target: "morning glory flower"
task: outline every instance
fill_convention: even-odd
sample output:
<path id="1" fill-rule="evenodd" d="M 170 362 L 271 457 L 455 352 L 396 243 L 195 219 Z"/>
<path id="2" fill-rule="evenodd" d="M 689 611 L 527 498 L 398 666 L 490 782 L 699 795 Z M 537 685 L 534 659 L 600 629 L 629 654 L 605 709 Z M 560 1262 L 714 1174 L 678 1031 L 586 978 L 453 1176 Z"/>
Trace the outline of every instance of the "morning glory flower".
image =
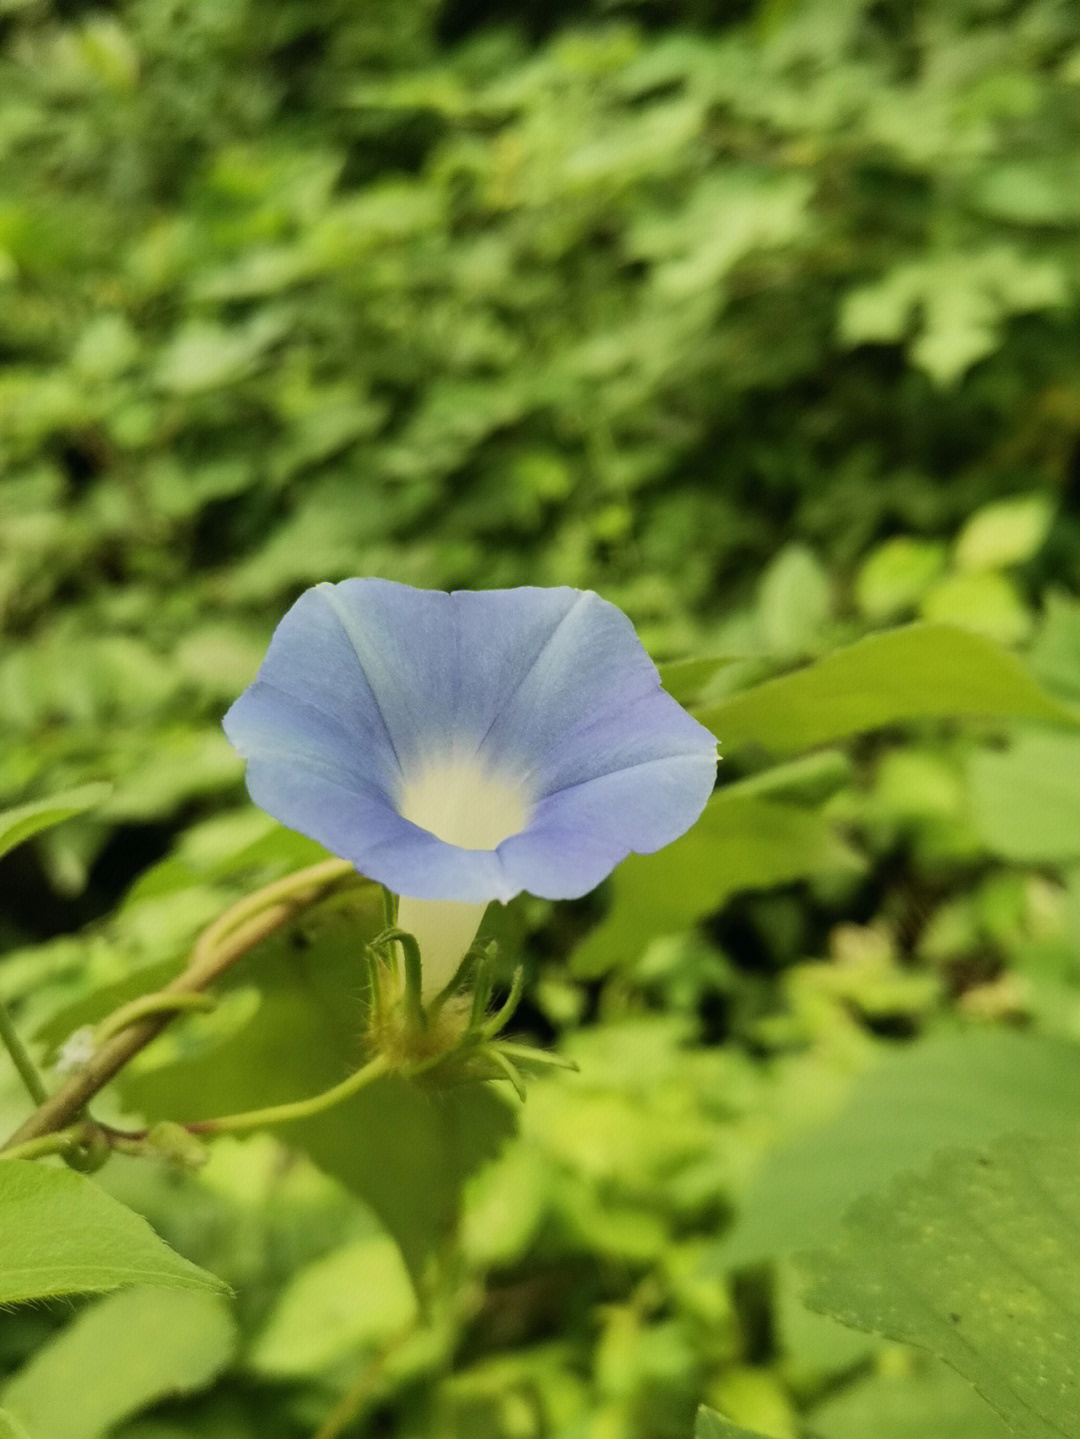
<path id="1" fill-rule="evenodd" d="M 442 593 L 368 577 L 318 585 L 303 594 L 281 620 L 257 676 L 226 714 L 223 728 L 247 763 L 246 782 L 253 801 L 287 826 L 316 840 L 400 897 L 397 924 L 419 940 L 425 996 L 449 983 L 490 901 L 505 902 L 522 891 L 550 899 L 579 897 L 594 888 L 629 852 L 653 853 L 685 832 L 701 813 L 715 781 L 716 740 L 669 696 L 626 615 L 594 593 L 562 587 Z"/>

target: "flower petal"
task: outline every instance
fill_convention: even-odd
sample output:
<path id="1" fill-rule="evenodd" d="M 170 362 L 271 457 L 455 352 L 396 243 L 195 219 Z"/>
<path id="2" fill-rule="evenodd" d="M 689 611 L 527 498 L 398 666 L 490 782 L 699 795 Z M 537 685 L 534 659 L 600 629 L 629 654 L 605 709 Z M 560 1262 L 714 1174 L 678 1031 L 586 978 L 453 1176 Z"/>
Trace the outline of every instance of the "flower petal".
<path id="1" fill-rule="evenodd" d="M 253 799 L 277 818 L 317 840 L 399 894 L 434 900 L 505 900 L 523 889 L 552 898 L 584 894 L 630 851 L 651 852 L 681 834 L 699 815 L 715 781 L 715 740 L 660 688 L 659 675 L 624 614 L 594 594 L 565 588 L 477 592 L 420 591 L 374 578 L 315 586 L 297 601 L 276 630 L 258 677 L 225 716 L 226 733 L 249 762 L 248 783 Z"/>
<path id="2" fill-rule="evenodd" d="M 359 872 L 398 893 L 426 899 L 459 899 L 477 903 L 510 898 L 519 891 L 508 883 L 497 851 L 464 849 L 448 844 L 401 817 L 387 802 L 372 799 L 346 777 L 337 782 L 326 772 L 294 759 L 284 764 L 279 756 L 249 760 L 246 783 L 253 802 L 287 826 L 325 845 L 331 852 L 352 862 Z"/>
<path id="3" fill-rule="evenodd" d="M 394 774 L 384 772 L 379 783 L 378 751 L 370 745 L 358 745 L 356 732 L 350 733 L 340 720 L 263 680 L 256 680 L 238 699 L 225 716 L 224 727 L 231 742 L 247 758 L 277 759 L 284 765 L 294 764 L 324 770 L 339 783 L 347 782 L 393 809 L 392 793 L 398 785 Z"/>
<path id="4" fill-rule="evenodd" d="M 716 746 L 715 738 L 663 691 L 655 671 L 651 688 L 636 699 L 612 697 L 607 708 L 590 722 L 564 733 L 556 744 L 534 760 L 533 773 L 534 790 L 538 800 L 607 775 L 656 761 L 691 756 L 698 760 L 702 794 L 694 798 L 699 813 L 715 782 Z M 649 784 L 662 772 L 646 777 Z"/>
<path id="5" fill-rule="evenodd" d="M 485 687 L 486 722 L 481 741 L 482 749 L 496 761 L 537 773 L 545 757 L 565 746 L 576 733 L 651 691 L 659 692 L 659 677 L 625 614 L 590 591 L 525 589 L 517 591 L 460 594 L 462 619 L 473 633 L 498 627 L 498 640 L 487 642 L 485 659 L 495 672 Z M 544 605 L 537 605 L 536 596 L 545 596 Z M 490 603 L 498 596 L 498 612 Z"/>
<path id="6" fill-rule="evenodd" d="M 515 887 L 545 898 L 574 898 L 589 892 L 630 852 L 652 853 L 683 834 L 703 810 L 715 780 L 715 757 L 689 754 L 655 757 L 572 785 L 541 800 L 529 829 L 499 846 L 507 877 Z"/>

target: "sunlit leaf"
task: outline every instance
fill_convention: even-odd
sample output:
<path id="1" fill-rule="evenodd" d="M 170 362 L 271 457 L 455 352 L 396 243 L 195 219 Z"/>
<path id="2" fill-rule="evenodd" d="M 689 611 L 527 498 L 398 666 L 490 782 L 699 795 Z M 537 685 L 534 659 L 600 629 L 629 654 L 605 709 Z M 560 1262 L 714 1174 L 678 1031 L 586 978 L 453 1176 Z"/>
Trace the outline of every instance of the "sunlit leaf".
<path id="1" fill-rule="evenodd" d="M 5 1410 L 0 1410 L 0 1439 L 34 1439 L 16 1418 Z"/>
<path id="2" fill-rule="evenodd" d="M 53 1439 L 102 1439 L 121 1421 L 157 1400 L 201 1389 L 211 1382 L 230 1360 L 236 1343 L 236 1326 L 224 1301 L 209 1294 L 136 1288 L 108 1296 L 91 1305 L 34 1355 L 3 1390 L 3 1403 L 30 1432 Z"/>
<path id="3" fill-rule="evenodd" d="M 1064 270 L 1054 261 L 1030 257 L 1011 244 L 1001 242 L 974 252 L 969 248 L 928 250 L 925 258 L 898 263 L 882 279 L 848 293 L 842 306 L 840 324 L 842 339 L 849 345 L 893 342 L 912 337 L 911 352 L 914 362 L 942 386 L 957 382 L 977 361 L 996 350 L 1000 326 L 1010 314 L 1058 308 L 1068 299 Z"/>
<path id="4" fill-rule="evenodd" d="M 811 1421 L 815 1435 L 823 1439 L 926 1439 L 930 1434 L 935 1439 L 1007 1439 L 1010 1431 L 968 1384 L 944 1364 L 927 1362 L 896 1367 L 897 1372 L 871 1372 L 814 1408 Z M 843 1329 L 839 1330 L 853 1338 L 857 1336 Z"/>
<path id="5" fill-rule="evenodd" d="M 1080 606 L 1075 599 L 1061 592 L 1052 590 L 1045 594 L 1043 604 L 1044 613 L 1041 626 L 1029 653 L 1029 660 L 1035 676 L 1057 695 L 1072 702 L 1080 698 Z"/>
<path id="6" fill-rule="evenodd" d="M 1054 507 L 1050 496 L 1045 494 L 1028 494 L 982 506 L 965 524 L 956 541 L 955 562 L 961 570 L 983 570 L 1022 564 L 1032 559 L 1044 544 L 1054 519 Z"/>
<path id="7" fill-rule="evenodd" d="M 758 623 L 766 650 L 771 654 L 799 655 L 814 645 L 828 616 L 830 604 L 830 588 L 828 576 L 814 553 L 802 545 L 788 545 L 769 566 L 761 581 L 757 606 Z"/>
<path id="8" fill-rule="evenodd" d="M 1033 719 L 1076 725 L 1077 715 L 1041 689 L 1018 658 L 981 636 L 938 624 L 916 624 L 867 637 L 808 666 L 761 684 L 700 711 L 697 717 L 717 734 L 725 748 L 754 743 L 773 750 L 790 751 L 913 720 L 954 718 Z"/>
<path id="9" fill-rule="evenodd" d="M 788 802 L 721 790 L 710 801 L 702 818 L 688 834 L 655 855 L 631 855 L 616 871 L 611 882 L 611 899 L 607 914 L 574 952 L 571 964 L 578 975 L 598 975 L 640 952 L 652 937 L 681 930 L 720 908 L 729 897 L 743 890 L 765 888 L 814 874 L 858 870 L 861 860 L 817 813 Z"/>
<path id="10" fill-rule="evenodd" d="M 889 1176 L 919 1164 L 944 1144 L 987 1141 L 1011 1129 L 1052 1133 L 1080 1110 L 1080 1046 L 1045 1036 L 1024 1036 L 997 1030 L 938 1037 L 899 1054 L 886 1054 L 860 1076 L 847 1080 L 830 1112 L 816 1123 L 805 1122 L 767 1151 L 740 1200 L 736 1225 L 717 1247 L 716 1260 L 727 1268 L 756 1263 L 830 1241 L 839 1233 L 840 1217 L 857 1196 Z M 790 1111 L 796 1096 L 781 1090 L 781 1101 Z M 792 1083 L 803 1084 L 796 1070 Z"/>
<path id="11" fill-rule="evenodd" d="M 416 1314 L 416 1300 L 399 1250 L 387 1235 L 366 1236 L 328 1254 L 295 1274 L 255 1340 L 248 1361 L 257 1372 L 277 1378 L 296 1378 L 315 1374 L 358 1353 L 371 1352 L 401 1331 Z"/>
<path id="12" fill-rule="evenodd" d="M 1073 859 L 1080 855 L 1080 736 L 1056 731 L 1032 730 L 1019 734 L 1007 750 L 977 749 L 968 757 L 967 766 L 972 818 L 980 838 L 993 853 L 1012 860 L 1030 862 Z"/>
<path id="13" fill-rule="evenodd" d="M 741 1427 L 726 1419 L 715 1411 L 702 1406 L 698 1409 L 694 1431 L 694 1439 L 764 1439 L 760 1434 Z"/>
<path id="14" fill-rule="evenodd" d="M 947 553 L 944 545 L 899 534 L 887 540 L 870 552 L 862 564 L 856 580 L 855 593 L 860 610 L 871 620 L 879 622 L 897 617 L 916 606 L 928 587 L 940 573 L 946 563 Z"/>
<path id="15" fill-rule="evenodd" d="M 805 1261 L 812 1278 L 806 1301 L 846 1324 L 929 1349 L 965 1376 L 1023 1439 L 1076 1439 L 1080 1434 L 1080 1300 L 1080 1151 L 1074 1133 L 1048 1140 L 1022 1136 L 1001 1141 L 987 1152 L 967 1150 L 942 1155 L 927 1173 L 900 1177 L 885 1195 L 863 1197 L 848 1214 L 842 1243 Z"/>
<path id="16" fill-rule="evenodd" d="M 91 784 L 64 794 L 26 804 L 0 813 L 0 856 L 33 835 L 94 808 L 103 803 L 110 793 L 109 784 Z"/>
<path id="17" fill-rule="evenodd" d="M 222 1282 L 172 1251 L 154 1233 L 146 1221 L 106 1195 L 91 1179 L 68 1170 L 51 1168 L 34 1161 L 0 1160 L 0 1303 L 11 1303 L 53 1296 L 106 1291 L 127 1285 L 152 1285 L 201 1290 L 222 1290 Z"/>

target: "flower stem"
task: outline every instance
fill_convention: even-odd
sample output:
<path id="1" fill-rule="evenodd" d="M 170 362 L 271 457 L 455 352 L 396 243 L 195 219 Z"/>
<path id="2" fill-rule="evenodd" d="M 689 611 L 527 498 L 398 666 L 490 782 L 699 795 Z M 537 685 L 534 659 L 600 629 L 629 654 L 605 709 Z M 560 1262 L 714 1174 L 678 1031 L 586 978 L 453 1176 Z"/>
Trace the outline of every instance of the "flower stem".
<path id="1" fill-rule="evenodd" d="M 331 859 L 284 877 L 234 904 L 206 929 L 200 937 L 193 952 L 192 963 L 217 948 L 243 924 L 276 904 L 295 901 L 310 892 L 312 898 L 317 897 L 319 891 L 341 879 L 356 875 L 355 867 L 347 860 Z"/>
<path id="2" fill-rule="evenodd" d="M 249 1130 L 311 1117 L 344 1101 L 390 1070 L 391 1062 L 385 1055 L 378 1055 L 346 1079 L 330 1089 L 309 1098 L 219 1118 L 190 1122 L 183 1126 L 190 1133 L 199 1135 Z"/>
<path id="3" fill-rule="evenodd" d="M 348 877 L 356 877 L 355 867 L 343 860 L 329 860 L 284 878 L 234 905 L 203 933 L 193 948 L 187 968 L 154 996 L 151 1011 L 127 1025 L 98 1048 L 91 1058 L 53 1094 L 38 1100 L 38 1107 L 1 1149 L 6 1150 L 65 1128 L 83 1113 L 89 1101 L 174 1018 L 180 1007 L 171 1001 L 205 990 L 242 957 L 330 889 Z"/>
<path id="4" fill-rule="evenodd" d="M 48 1097 L 48 1092 L 43 1079 L 16 1030 L 6 1006 L 0 1001 L 0 1038 L 34 1103 L 38 1105 L 44 1104 Z"/>
<path id="5" fill-rule="evenodd" d="M 210 995 L 200 992 L 168 995 L 159 993 L 142 996 L 119 1007 L 99 1024 L 95 1033 L 95 1040 L 102 1045 L 115 1035 L 146 1016 L 160 1013 L 168 1015 L 184 1012 L 213 1010 L 217 1001 Z"/>
<path id="6" fill-rule="evenodd" d="M 12 1159 L 34 1159 L 62 1153 L 80 1142 L 85 1132 L 85 1125 L 78 1124 L 73 1126 L 28 1140 L 23 1143 L 5 1148 L 0 1154 L 0 1162 Z"/>

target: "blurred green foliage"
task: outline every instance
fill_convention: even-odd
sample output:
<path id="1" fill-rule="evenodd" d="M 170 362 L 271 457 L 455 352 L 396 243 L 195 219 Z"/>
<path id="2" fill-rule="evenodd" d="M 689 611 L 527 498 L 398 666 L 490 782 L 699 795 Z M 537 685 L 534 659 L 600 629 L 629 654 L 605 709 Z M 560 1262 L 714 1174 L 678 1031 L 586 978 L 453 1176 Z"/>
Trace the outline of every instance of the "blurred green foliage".
<path id="1" fill-rule="evenodd" d="M 534 1080 L 516 1137 L 487 1166 L 507 1113 L 491 1098 L 460 1167 L 448 1139 L 469 1117 L 402 1097 L 297 1137 L 313 1160 L 269 1137 L 219 1141 L 198 1175 L 114 1158 L 98 1179 L 184 1256 L 234 1287 L 236 1323 L 200 1319 L 190 1295 L 140 1289 L 6 1316 L 0 1335 L 0 1433 L 143 1439 L 308 1439 L 354 1393 L 353 1433 L 505 1439 L 653 1439 L 715 1434 L 983 1438 L 995 1416 L 946 1373 L 801 1308 L 787 1252 L 823 1237 L 812 1226 L 946 1142 L 1016 1128 L 1051 1134 L 1073 1113 L 1080 1014 L 1080 849 L 1073 716 L 1080 690 L 1080 352 L 1077 343 L 1080 20 L 1063 0 L 641 0 L 500 7 L 490 1 L 0 0 L 0 799 L 30 831 L 57 819 L 68 787 L 112 781 L 105 805 L 36 835 L 0 868 L 0 989 L 43 1062 L 56 1060 L 71 1033 L 174 973 L 199 929 L 239 895 L 321 855 L 250 808 L 218 718 L 252 674 L 276 619 L 307 583 L 365 573 L 439 587 L 582 584 L 624 606 L 677 691 L 722 738 L 722 787 L 700 828 L 656 860 L 632 858 L 597 900 L 560 908 L 522 899 L 501 916 L 504 943 L 529 965 L 524 1025 L 577 1061 L 580 1074 Z M 234 972 L 214 1014 L 183 1020 L 130 1067 L 101 1117 L 189 1116 L 313 1092 L 352 1061 L 348 947 L 334 917 L 317 916 Z M 388 1230 L 413 1249 L 463 1201 L 462 1309 L 411 1335 L 411 1293 Z M 60 1421 L 54 1373 L 81 1366 L 101 1387 Z M 5 1066 L 0 1117 L 13 1130 L 27 1106 Z M 106 1343 L 119 1359 L 105 1370 L 77 1359 Z M 398 1142 L 384 1173 L 372 1127 Z M 122 1336 L 147 1337 L 133 1366 Z"/>
<path id="2" fill-rule="evenodd" d="M 692 5 L 544 10 L 513 25 L 463 5 L 245 3 L 9 3 L 0 11 L 0 475 L 0 612 L 7 638 L 0 666 L 1 792 L 16 798 L 85 776 L 122 778 L 111 816 L 143 822 L 233 789 L 237 766 L 207 723 L 251 673 L 274 617 L 303 584 L 364 572 L 440 586 L 565 583 L 597 587 L 629 611 L 653 649 L 675 653 L 707 638 L 780 546 L 797 535 L 829 568 L 815 580 L 802 550 L 776 575 L 760 622 L 770 651 L 814 647 L 833 598 L 852 596 L 871 622 L 922 604 L 933 618 L 973 615 L 1005 638 L 1022 637 L 1024 617 L 1012 580 L 986 575 L 994 540 L 964 544 L 957 576 L 935 576 L 934 547 L 980 501 L 1021 490 L 1029 509 L 999 525 L 1040 545 L 1057 493 L 1070 490 L 1080 404 L 1074 338 L 1078 38 L 1074 17 L 1059 3 L 916 5 L 775 1 L 733 14 Z M 94 846 L 55 859 L 56 882 L 76 889 Z M 799 631 L 786 634 L 784 594 L 800 592 Z"/>

